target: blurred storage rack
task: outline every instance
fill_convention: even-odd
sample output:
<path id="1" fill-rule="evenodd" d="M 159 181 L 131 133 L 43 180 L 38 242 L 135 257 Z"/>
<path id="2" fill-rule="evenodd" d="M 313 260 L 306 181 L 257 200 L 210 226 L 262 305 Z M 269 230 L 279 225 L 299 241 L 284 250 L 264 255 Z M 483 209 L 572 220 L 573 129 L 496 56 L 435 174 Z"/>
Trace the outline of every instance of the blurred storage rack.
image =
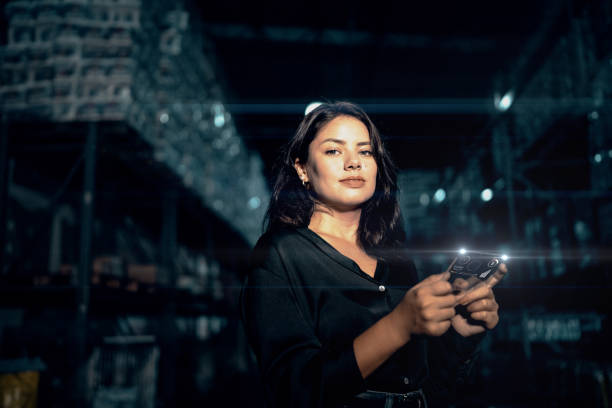
<path id="1" fill-rule="evenodd" d="M 157 368 L 159 349 L 155 344 L 155 338 L 151 336 L 115 336 L 104 338 L 101 346 L 95 349 L 88 364 L 88 381 L 91 394 L 92 406 L 96 408 L 125 407 L 135 407 L 151 408 L 155 407 Z"/>
<path id="2" fill-rule="evenodd" d="M 463 158 L 462 165 L 430 169 L 408 169 L 399 173 L 400 199 L 409 241 L 418 269 L 426 273 L 437 273 L 445 269 L 461 246 L 508 254 L 510 272 L 495 290 L 500 309 L 500 323 L 484 342 L 475 377 L 462 394 L 466 398 L 458 406 L 610 406 L 612 383 L 612 355 L 608 340 L 612 337 L 610 294 L 612 290 L 611 236 L 612 176 L 612 39 L 610 2 L 571 2 L 563 14 L 553 12 L 527 44 L 521 57 L 498 78 L 498 100 L 510 89 L 513 93 L 511 108 L 492 112 L 487 127 L 469 144 L 454 154 Z"/>
<path id="3" fill-rule="evenodd" d="M 225 106 L 203 39 L 193 34 L 191 24 L 198 24 L 180 2 L 124 0 L 48 1 L 4 1 L 8 43 L 0 48 L 1 165 L 0 236 L 1 241 L 0 308 L 8 318 L 0 322 L 1 358 L 38 356 L 49 368 L 41 377 L 39 400 L 43 406 L 147 406 L 188 406 L 195 401 L 210 400 L 210 392 L 250 369 L 246 346 L 237 323 L 237 301 L 243 263 L 250 246 L 259 233 L 268 192 L 259 156 L 244 145 Z M 227 358 L 193 358 L 193 353 L 208 354 L 220 342 L 228 348 Z"/>

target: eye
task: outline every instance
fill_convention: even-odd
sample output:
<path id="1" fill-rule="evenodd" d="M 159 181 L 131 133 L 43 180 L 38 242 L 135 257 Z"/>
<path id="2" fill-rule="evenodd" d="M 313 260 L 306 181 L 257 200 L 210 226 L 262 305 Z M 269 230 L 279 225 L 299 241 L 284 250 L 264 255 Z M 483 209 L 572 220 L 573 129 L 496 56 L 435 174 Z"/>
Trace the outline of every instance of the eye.
<path id="1" fill-rule="evenodd" d="M 335 155 L 340 154 L 340 151 L 336 149 L 328 149 L 330 150 L 326 150 L 325 153 L 327 155 Z"/>
<path id="2" fill-rule="evenodd" d="M 372 156 L 373 154 L 374 153 L 370 150 L 364 150 L 360 151 L 360 154 L 366 156 Z"/>

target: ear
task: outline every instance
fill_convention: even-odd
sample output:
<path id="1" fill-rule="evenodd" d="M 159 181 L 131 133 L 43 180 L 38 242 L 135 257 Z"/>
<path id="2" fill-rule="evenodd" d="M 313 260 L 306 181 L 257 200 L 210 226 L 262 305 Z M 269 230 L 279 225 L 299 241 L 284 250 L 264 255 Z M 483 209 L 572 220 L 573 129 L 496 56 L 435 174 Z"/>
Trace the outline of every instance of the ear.
<path id="1" fill-rule="evenodd" d="M 309 181 L 305 166 L 305 165 L 300 162 L 299 158 L 296 158 L 294 162 L 294 167 L 298 175 L 298 176 L 303 183 L 308 183 Z"/>

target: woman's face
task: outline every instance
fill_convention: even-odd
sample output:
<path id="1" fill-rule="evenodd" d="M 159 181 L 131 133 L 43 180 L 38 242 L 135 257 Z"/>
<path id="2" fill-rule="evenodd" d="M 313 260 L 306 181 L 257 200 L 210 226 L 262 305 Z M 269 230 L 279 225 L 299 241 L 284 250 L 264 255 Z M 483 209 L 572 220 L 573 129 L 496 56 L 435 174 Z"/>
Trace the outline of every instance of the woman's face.
<path id="1" fill-rule="evenodd" d="M 361 121 L 351 116 L 340 116 L 333 119 L 320 130 L 309 146 L 308 163 L 302 163 L 296 158 L 295 167 L 301 180 L 310 183 L 310 187 L 315 193 L 318 199 L 331 208 L 343 211 L 356 209 L 373 196 L 376 187 L 377 165 L 374 156 L 368 129 Z"/>

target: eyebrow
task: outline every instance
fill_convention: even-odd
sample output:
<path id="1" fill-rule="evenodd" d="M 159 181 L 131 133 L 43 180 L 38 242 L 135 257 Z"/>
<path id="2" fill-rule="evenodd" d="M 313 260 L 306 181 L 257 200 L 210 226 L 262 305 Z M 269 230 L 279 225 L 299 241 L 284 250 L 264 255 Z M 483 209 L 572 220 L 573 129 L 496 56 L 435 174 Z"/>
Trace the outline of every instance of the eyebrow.
<path id="1" fill-rule="evenodd" d="M 347 143 L 344 140 L 332 138 L 327 138 L 320 143 L 321 145 L 327 142 L 332 142 L 344 145 Z M 367 145 L 371 145 L 371 142 L 369 141 L 365 142 L 361 142 L 357 143 L 358 146 Z"/>

